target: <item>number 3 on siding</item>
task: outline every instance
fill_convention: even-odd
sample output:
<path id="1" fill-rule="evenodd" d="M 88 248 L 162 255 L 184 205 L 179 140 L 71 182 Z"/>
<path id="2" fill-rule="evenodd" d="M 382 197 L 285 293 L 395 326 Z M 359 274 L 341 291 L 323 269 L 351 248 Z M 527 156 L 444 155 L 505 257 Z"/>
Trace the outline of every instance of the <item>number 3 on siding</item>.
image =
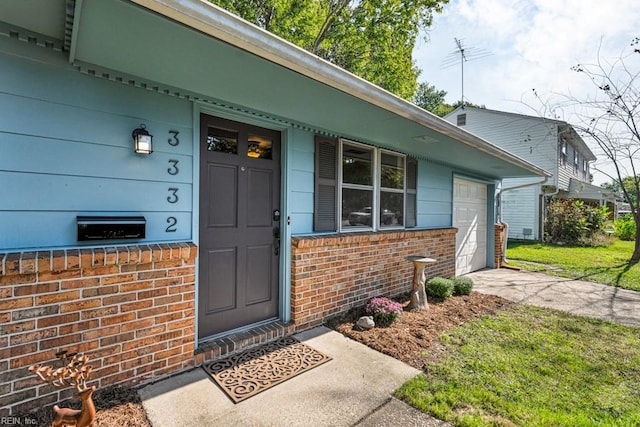
<path id="1" fill-rule="evenodd" d="M 179 200 L 177 193 L 179 189 L 180 188 L 168 188 L 168 191 L 172 194 L 165 199 L 169 202 L 169 203 L 174 204 L 178 202 Z"/>
<path id="2" fill-rule="evenodd" d="M 179 169 L 177 166 L 179 162 L 179 160 L 178 160 L 171 159 L 167 161 L 171 164 L 171 167 L 167 169 L 167 172 L 171 175 L 176 175 L 179 173 Z"/>
<path id="3" fill-rule="evenodd" d="M 171 216 L 172 217 L 168 217 L 166 221 L 168 225 L 165 230 L 165 232 L 176 232 L 177 230 L 177 220 L 176 218 Z"/>
<path id="4" fill-rule="evenodd" d="M 170 130 L 169 133 L 173 135 L 168 141 L 169 145 L 174 146 L 178 146 L 180 141 L 179 141 L 178 137 L 179 131 L 174 130 Z"/>

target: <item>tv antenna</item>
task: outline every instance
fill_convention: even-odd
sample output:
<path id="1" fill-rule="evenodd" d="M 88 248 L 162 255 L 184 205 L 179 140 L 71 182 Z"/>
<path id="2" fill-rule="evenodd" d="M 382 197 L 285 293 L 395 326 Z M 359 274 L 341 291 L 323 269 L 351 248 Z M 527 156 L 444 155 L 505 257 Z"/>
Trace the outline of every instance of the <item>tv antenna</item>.
<path id="1" fill-rule="evenodd" d="M 471 47 L 465 47 L 462 39 L 454 38 L 456 46 L 455 51 L 449 54 L 443 62 L 442 68 L 445 69 L 457 64 L 459 60 L 461 68 L 461 98 L 460 102 L 463 109 L 464 107 L 465 100 L 464 93 L 464 63 L 470 60 L 480 59 L 491 55 L 491 52 L 482 49 Z"/>

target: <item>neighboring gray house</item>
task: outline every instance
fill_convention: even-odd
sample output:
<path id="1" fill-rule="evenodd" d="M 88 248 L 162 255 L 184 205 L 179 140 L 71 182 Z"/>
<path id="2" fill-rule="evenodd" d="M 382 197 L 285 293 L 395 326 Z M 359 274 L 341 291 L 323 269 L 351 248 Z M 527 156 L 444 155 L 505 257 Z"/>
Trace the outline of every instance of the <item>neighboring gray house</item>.
<path id="1" fill-rule="evenodd" d="M 611 192 L 590 184 L 590 164 L 596 157 L 571 125 L 563 121 L 474 107 L 467 106 L 458 108 L 446 116 L 446 120 L 554 174 L 544 182 L 539 178 L 532 177 L 504 179 L 502 183 L 502 221 L 508 224 L 508 238 L 540 240 L 544 237 L 544 213 L 545 201 L 552 197 L 580 199 L 592 204 L 608 204 L 613 211 L 615 204 L 615 194 Z M 536 182 L 540 184 L 526 186 Z"/>

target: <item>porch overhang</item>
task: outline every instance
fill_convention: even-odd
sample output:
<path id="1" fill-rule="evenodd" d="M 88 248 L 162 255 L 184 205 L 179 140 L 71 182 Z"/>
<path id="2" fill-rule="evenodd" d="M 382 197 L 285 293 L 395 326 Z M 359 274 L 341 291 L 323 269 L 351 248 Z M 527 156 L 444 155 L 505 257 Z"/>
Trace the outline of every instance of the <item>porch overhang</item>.
<path id="1" fill-rule="evenodd" d="M 433 161 L 452 165 L 462 171 L 495 179 L 530 176 L 549 176 L 548 172 L 468 132 L 249 23 L 205 1 L 197 0 L 55 0 L 61 9 L 73 7 L 72 21 L 67 11 L 66 23 L 60 22 L 61 29 L 47 29 L 51 33 L 70 35 L 69 60 L 80 67 L 101 67 L 118 80 L 131 76 L 143 79 L 148 87 L 159 85 L 191 93 L 198 97 L 311 129 L 377 145 Z M 32 5 L 39 3 L 55 3 L 50 0 L 26 0 Z"/>
<path id="2" fill-rule="evenodd" d="M 569 185 L 568 197 L 570 198 L 593 201 L 597 201 L 603 203 L 607 202 L 611 203 L 615 203 L 618 197 L 614 191 L 605 189 L 600 187 L 571 178 Z"/>

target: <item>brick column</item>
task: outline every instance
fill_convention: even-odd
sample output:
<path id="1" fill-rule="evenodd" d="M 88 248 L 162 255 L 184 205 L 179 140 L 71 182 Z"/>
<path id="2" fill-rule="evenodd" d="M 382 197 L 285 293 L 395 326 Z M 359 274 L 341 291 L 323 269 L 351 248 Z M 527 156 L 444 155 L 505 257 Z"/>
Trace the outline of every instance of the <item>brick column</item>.
<path id="1" fill-rule="evenodd" d="M 507 236 L 506 235 L 506 228 L 504 224 L 500 223 L 495 223 L 495 268 L 501 268 L 503 264 L 503 260 L 505 256 L 505 244 Z"/>

